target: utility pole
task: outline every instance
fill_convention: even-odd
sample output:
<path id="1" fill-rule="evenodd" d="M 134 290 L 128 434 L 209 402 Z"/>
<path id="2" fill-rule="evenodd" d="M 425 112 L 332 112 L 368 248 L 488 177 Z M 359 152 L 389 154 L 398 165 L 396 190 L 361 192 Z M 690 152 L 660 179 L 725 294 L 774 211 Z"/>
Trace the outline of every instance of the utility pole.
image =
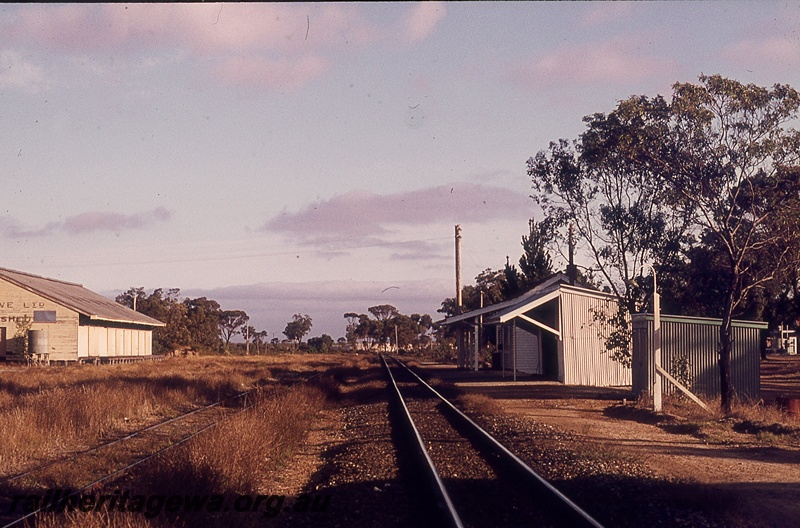
<path id="1" fill-rule="evenodd" d="M 456 285 L 456 310 L 460 313 L 462 306 L 461 270 L 461 240 L 462 238 L 460 225 L 455 225 L 455 263 Z"/>
<path id="2" fill-rule="evenodd" d="M 570 285 L 574 286 L 576 282 L 577 278 L 577 269 L 574 263 L 574 248 L 575 244 L 574 231 L 574 225 L 570 223 L 568 234 L 568 261 L 567 274 L 569 279 Z"/>
<path id="3" fill-rule="evenodd" d="M 456 285 L 455 310 L 456 314 L 462 313 L 462 299 L 461 276 L 461 225 L 455 225 L 455 263 Z M 459 326 L 457 337 L 457 346 L 458 350 L 457 361 L 458 368 L 468 368 L 468 352 L 466 348 L 465 338 L 463 329 Z"/>

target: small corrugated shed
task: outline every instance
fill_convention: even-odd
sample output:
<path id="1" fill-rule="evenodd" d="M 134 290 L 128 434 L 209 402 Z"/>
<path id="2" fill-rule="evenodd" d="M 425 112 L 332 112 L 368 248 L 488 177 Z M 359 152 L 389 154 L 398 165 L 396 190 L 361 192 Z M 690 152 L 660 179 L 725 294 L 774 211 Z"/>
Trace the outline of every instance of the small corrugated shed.
<path id="1" fill-rule="evenodd" d="M 14 338 L 18 334 L 21 322 L 28 320 L 31 326 L 33 352 L 47 355 L 50 360 L 75 361 L 81 358 L 123 356 L 141 356 L 152 355 L 152 333 L 154 328 L 165 326 L 162 322 L 130 309 L 85 288 L 79 284 L 42 277 L 22 272 L 0 268 L 0 358 L 20 352 Z"/>
<path id="2" fill-rule="evenodd" d="M 720 396 L 719 352 L 721 319 L 661 315 L 661 366 L 680 381 L 688 381 L 690 391 L 707 398 L 715 398 Z M 760 358 L 768 323 L 749 321 L 732 321 L 733 343 L 731 355 L 731 384 L 736 397 L 747 400 L 758 400 L 760 390 Z M 632 318 L 633 340 L 633 377 L 632 386 L 634 394 L 651 393 L 656 369 L 652 363 L 653 329 L 653 314 L 634 314 Z M 664 379 L 664 391 L 672 392 L 677 389 L 668 381 Z"/>
<path id="3" fill-rule="evenodd" d="M 631 384 L 631 370 L 609 357 L 605 345 L 605 341 L 612 329 L 603 319 L 616 311 L 616 296 L 586 288 L 558 282 L 542 290 L 539 294 L 495 314 L 487 321 L 503 325 L 521 326 L 538 337 L 538 349 L 532 350 L 542 362 L 553 356 L 557 363 L 558 380 L 569 385 L 600 386 L 623 386 Z M 531 352 L 517 345 L 517 355 Z"/>
<path id="4" fill-rule="evenodd" d="M 617 311 L 616 296 L 588 288 L 568 284 L 569 279 L 563 272 L 553 276 L 522 296 L 515 299 L 446 319 L 443 324 L 466 323 L 476 325 L 479 317 L 483 318 L 483 324 L 497 324 L 498 348 L 501 352 L 502 369 L 528 374 L 543 374 L 569 385 L 604 386 L 625 386 L 631 384 L 631 370 L 608 356 L 604 343 L 612 329 L 604 320 Z"/>

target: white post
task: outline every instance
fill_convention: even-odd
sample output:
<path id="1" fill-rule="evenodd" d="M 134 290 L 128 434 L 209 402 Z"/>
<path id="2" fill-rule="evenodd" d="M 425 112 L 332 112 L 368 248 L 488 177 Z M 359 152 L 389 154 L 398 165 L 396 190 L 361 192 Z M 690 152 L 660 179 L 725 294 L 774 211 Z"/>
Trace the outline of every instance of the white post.
<path id="1" fill-rule="evenodd" d="M 653 267 L 650 266 L 653 272 L 654 284 L 653 306 L 654 314 L 653 345 L 653 361 L 654 367 L 653 398 L 654 412 L 662 412 L 662 381 L 659 369 L 661 369 L 661 350 L 662 346 L 661 339 L 660 297 L 657 290 L 657 284 L 656 273 Z"/>
<path id="2" fill-rule="evenodd" d="M 477 371 L 479 370 L 480 339 L 480 335 L 482 331 L 483 319 L 482 313 L 478 318 L 478 323 L 475 330 L 475 340 L 476 342 L 475 347 L 474 366 L 474 370 Z M 480 292 L 480 308 L 484 308 L 484 294 L 482 290 Z"/>
<path id="3" fill-rule="evenodd" d="M 475 341 L 474 345 L 473 368 L 474 371 L 478 371 L 479 363 L 478 359 L 479 357 L 479 326 L 476 324 L 474 328 L 474 337 Z"/>
<path id="4" fill-rule="evenodd" d="M 512 343 L 513 348 L 512 350 L 513 358 L 512 356 L 513 368 L 513 381 L 516 382 L 517 380 L 517 348 L 516 321 L 516 317 L 512 324 Z"/>

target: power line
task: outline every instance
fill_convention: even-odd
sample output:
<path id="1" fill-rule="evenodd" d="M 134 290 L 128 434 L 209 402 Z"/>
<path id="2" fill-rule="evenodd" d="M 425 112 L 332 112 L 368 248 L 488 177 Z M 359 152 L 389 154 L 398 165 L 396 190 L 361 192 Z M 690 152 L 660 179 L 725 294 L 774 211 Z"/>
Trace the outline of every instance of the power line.
<path id="1" fill-rule="evenodd" d="M 184 256 L 169 258 L 134 260 L 127 259 L 123 261 L 107 262 L 103 263 L 94 258 L 90 262 L 66 263 L 59 264 L 59 267 L 86 267 L 87 265 L 96 266 L 141 265 L 198 262 L 207 262 L 272 257 L 331 253 L 362 249 L 398 246 L 422 242 L 431 242 L 449 240 L 449 237 L 435 237 L 431 238 L 400 241 L 385 241 L 337 248 L 333 247 L 322 249 L 318 248 L 312 249 L 299 249 L 276 251 L 238 252 L 240 253 L 229 252 L 223 255 L 191 256 Z"/>

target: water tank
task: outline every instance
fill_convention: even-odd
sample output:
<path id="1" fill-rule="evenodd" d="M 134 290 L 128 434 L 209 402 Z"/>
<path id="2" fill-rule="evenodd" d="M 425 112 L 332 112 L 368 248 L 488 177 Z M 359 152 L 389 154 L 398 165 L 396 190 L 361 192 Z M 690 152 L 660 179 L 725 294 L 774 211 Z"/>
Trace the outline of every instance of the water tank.
<path id="1" fill-rule="evenodd" d="M 46 330 L 29 330 L 29 352 L 32 354 L 44 354 L 49 353 L 48 346 L 48 335 Z"/>

